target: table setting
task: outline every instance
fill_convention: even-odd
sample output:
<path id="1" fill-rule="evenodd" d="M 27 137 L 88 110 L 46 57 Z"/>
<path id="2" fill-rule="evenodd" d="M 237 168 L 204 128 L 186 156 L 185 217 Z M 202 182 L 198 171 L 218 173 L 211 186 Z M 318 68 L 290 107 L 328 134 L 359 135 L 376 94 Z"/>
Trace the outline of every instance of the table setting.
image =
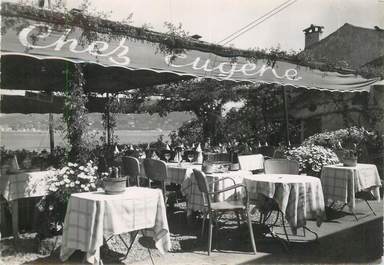
<path id="1" fill-rule="evenodd" d="M 163 196 L 161 190 L 138 187 L 129 187 L 120 193 L 112 194 L 100 191 L 77 193 L 71 195 L 68 205 L 64 225 L 62 244 L 59 258 L 63 261 L 67 260 L 77 249 L 86 252 L 86 261 L 92 264 L 103 264 L 100 255 L 100 248 L 103 244 L 103 240 L 114 235 L 142 230 L 144 235 L 152 237 L 155 242 L 155 246 L 163 254 L 170 249 L 170 238 L 165 206 Z"/>

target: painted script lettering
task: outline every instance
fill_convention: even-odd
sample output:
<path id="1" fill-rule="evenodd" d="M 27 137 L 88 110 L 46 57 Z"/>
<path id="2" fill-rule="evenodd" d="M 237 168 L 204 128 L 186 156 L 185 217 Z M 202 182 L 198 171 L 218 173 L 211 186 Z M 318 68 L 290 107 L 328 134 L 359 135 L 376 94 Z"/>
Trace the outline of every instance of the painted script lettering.
<path id="1" fill-rule="evenodd" d="M 69 34 L 71 31 L 71 29 L 66 29 L 62 35 L 57 39 L 50 43 L 42 45 L 43 44 L 38 45 L 36 40 L 42 40 L 44 41 L 51 36 L 52 30 L 50 26 L 37 24 L 35 25 L 31 25 L 27 27 L 20 31 L 19 36 L 19 40 L 22 45 L 28 48 L 35 49 L 46 49 L 51 48 L 56 51 L 60 51 L 67 46 L 69 51 L 78 54 L 87 53 L 93 56 L 103 57 L 107 57 L 110 62 L 117 65 L 126 66 L 130 64 L 130 59 L 127 55 L 129 51 L 129 47 L 125 44 L 126 38 L 122 38 L 116 47 L 115 47 L 109 51 L 111 45 L 107 42 L 101 41 L 94 41 L 85 46 L 85 48 L 80 46 L 78 40 L 74 38 L 69 38 Z M 32 37 L 33 31 L 40 27 L 46 28 L 46 32 L 42 32 L 36 31 L 39 33 L 34 38 L 35 42 L 32 42 Z"/>

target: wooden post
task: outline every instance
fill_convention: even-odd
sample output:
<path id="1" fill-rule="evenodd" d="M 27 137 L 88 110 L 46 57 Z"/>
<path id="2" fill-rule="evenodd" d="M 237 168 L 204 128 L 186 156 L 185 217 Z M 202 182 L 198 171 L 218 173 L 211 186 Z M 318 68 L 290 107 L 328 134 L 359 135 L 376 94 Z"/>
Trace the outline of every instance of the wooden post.
<path id="1" fill-rule="evenodd" d="M 53 126 L 54 128 L 53 114 L 51 113 L 49 113 L 49 129 L 50 145 L 50 149 L 51 155 L 54 151 L 54 131 Z"/>
<path id="2" fill-rule="evenodd" d="M 289 138 L 289 124 L 288 107 L 288 100 L 287 96 L 286 87 L 284 86 L 282 86 L 283 94 L 284 113 L 285 127 L 285 142 L 286 146 L 289 146 L 290 141 Z"/>
<path id="3" fill-rule="evenodd" d="M 107 95 L 107 108 L 106 119 L 107 125 L 106 123 L 107 131 L 107 145 L 109 146 L 111 145 L 111 141 L 110 137 L 111 139 L 110 130 L 110 97 L 108 92 Z"/>

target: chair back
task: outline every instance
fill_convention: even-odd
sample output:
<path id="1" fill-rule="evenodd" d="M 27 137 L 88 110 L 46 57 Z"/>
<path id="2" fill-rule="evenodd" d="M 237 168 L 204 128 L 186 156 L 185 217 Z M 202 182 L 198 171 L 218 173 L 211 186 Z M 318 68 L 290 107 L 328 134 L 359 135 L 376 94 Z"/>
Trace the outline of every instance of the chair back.
<path id="1" fill-rule="evenodd" d="M 254 171 L 259 170 L 263 170 L 264 168 L 264 158 L 262 154 L 255 154 L 251 155 L 241 155 L 238 157 L 239 161 L 240 167 L 242 170 Z"/>
<path id="2" fill-rule="evenodd" d="M 163 182 L 166 180 L 167 176 L 167 167 L 165 162 L 163 161 L 154 159 L 146 158 L 143 162 L 144 170 L 147 178 L 154 181 L 158 181 Z"/>
<path id="3" fill-rule="evenodd" d="M 199 190 L 203 194 L 204 198 L 204 200 L 207 202 L 209 209 L 211 205 L 211 199 L 209 193 L 209 187 L 206 176 L 205 175 L 202 171 L 197 169 L 193 169 L 194 176 L 197 182 Z"/>
<path id="4" fill-rule="evenodd" d="M 123 174 L 136 178 L 140 173 L 140 164 L 138 159 L 134 157 L 128 156 L 123 156 L 122 159 L 122 164 Z"/>
<path id="5" fill-rule="evenodd" d="M 298 175 L 299 173 L 299 165 L 297 161 L 290 160 L 286 159 L 267 159 L 269 160 L 265 160 L 264 165 L 265 173 L 268 174 L 291 174 Z"/>

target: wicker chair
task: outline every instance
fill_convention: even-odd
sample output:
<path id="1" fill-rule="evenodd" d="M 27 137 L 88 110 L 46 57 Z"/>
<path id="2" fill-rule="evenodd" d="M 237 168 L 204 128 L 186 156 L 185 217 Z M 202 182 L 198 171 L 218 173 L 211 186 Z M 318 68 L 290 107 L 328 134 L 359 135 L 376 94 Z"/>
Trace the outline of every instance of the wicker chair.
<path id="1" fill-rule="evenodd" d="M 203 236 L 204 232 L 205 221 L 207 217 L 209 218 L 208 239 L 208 256 L 211 252 L 212 240 L 212 232 L 213 226 L 216 222 L 219 214 L 226 212 L 235 212 L 237 216 L 239 224 L 239 213 L 242 216 L 246 216 L 249 230 L 252 247 L 254 254 L 256 254 L 256 247 L 254 239 L 253 231 L 249 211 L 249 205 L 248 192 L 246 186 L 239 184 L 235 184 L 235 182 L 232 178 L 234 185 L 224 189 L 216 191 L 210 192 L 208 183 L 205 174 L 201 171 L 193 168 L 194 175 L 198 185 L 200 192 L 202 192 L 205 199 L 205 206 L 203 222 L 201 233 L 201 237 Z M 211 197 L 223 192 L 235 189 L 236 190 L 238 188 L 244 188 L 246 197 L 245 203 L 240 199 L 232 201 L 213 202 Z M 226 178 L 222 178 L 210 184 L 227 179 L 232 179 L 228 177 Z"/>
<path id="2" fill-rule="evenodd" d="M 127 181 L 127 186 L 130 186 L 131 182 L 130 184 L 131 179 L 135 179 L 136 185 L 139 186 L 140 186 L 140 163 L 138 159 L 134 157 L 129 156 L 126 156 L 122 157 L 123 174 L 128 176 Z"/>
<path id="3" fill-rule="evenodd" d="M 160 188 L 163 192 L 165 203 L 172 207 L 173 207 L 175 202 L 177 202 L 177 192 L 174 190 L 170 190 L 166 187 L 172 188 L 166 185 L 166 180 L 168 177 L 168 171 L 166 163 L 163 161 L 155 159 L 150 159 L 146 158 L 143 162 L 144 169 L 146 176 L 148 180 L 148 187 Z"/>
<path id="4" fill-rule="evenodd" d="M 291 174 L 298 175 L 299 173 L 299 165 L 297 161 L 290 160 L 286 159 L 269 159 L 264 161 L 264 169 L 266 174 Z"/>

